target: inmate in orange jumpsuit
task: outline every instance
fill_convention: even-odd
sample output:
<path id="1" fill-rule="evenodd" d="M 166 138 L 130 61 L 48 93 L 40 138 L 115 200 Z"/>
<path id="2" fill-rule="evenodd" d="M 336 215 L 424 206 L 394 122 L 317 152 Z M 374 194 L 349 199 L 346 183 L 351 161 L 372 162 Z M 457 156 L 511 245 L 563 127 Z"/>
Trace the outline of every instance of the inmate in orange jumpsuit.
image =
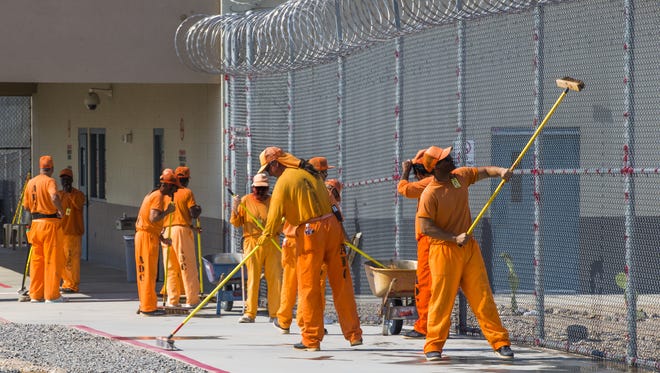
<path id="1" fill-rule="evenodd" d="M 164 263 L 167 275 L 167 302 L 169 306 L 179 306 L 180 302 L 181 290 L 185 291 L 187 305 L 191 306 L 199 304 L 200 283 L 195 248 L 194 233 L 192 227 L 192 218 L 190 214 L 190 208 L 197 205 L 192 190 L 183 186 L 177 190 L 174 195 L 175 212 L 171 215 L 171 231 L 170 226 L 170 215 L 166 216 L 163 220 L 166 238 L 168 234 L 172 241 L 172 246 L 163 245 L 163 258 L 167 258 L 168 263 Z M 169 255 L 165 250 L 170 249 Z"/>
<path id="2" fill-rule="evenodd" d="M 261 274 L 263 269 L 267 285 L 267 298 L 269 318 L 277 317 L 277 313 L 280 306 L 280 297 L 282 277 L 282 259 L 279 251 L 269 239 L 246 261 L 247 275 L 247 294 L 246 307 L 244 315 L 253 320 L 256 316 L 257 312 Z M 258 219 L 262 226 L 268 214 L 271 197 L 263 201 L 258 200 L 252 193 L 241 197 L 240 206 L 232 210 L 229 223 L 237 227 L 242 227 L 243 233 L 243 255 L 247 257 L 257 245 L 257 240 L 261 234 L 261 230 L 249 214 Z"/>
<path id="3" fill-rule="evenodd" d="M 65 260 L 62 275 L 62 287 L 63 291 L 68 290 L 74 292 L 79 292 L 80 276 L 80 264 L 82 241 L 82 237 L 84 233 L 83 210 L 86 199 L 84 193 L 75 188 L 71 187 L 70 191 L 62 190 L 58 192 L 64 212 L 61 223 L 64 239 L 63 243 L 64 247 Z M 61 176 L 66 171 L 62 171 L 59 176 Z M 69 174 L 72 171 L 68 170 Z"/>
<path id="4" fill-rule="evenodd" d="M 25 210 L 29 211 L 32 216 L 32 222 L 26 237 L 32 246 L 32 251 L 30 263 L 30 287 L 29 294 L 32 301 L 40 301 L 45 300 L 50 301 L 59 299 L 61 295 L 59 288 L 64 261 L 63 240 L 60 215 L 61 206 L 57 192 L 56 180 L 51 177 L 53 165 L 52 158 L 48 156 L 41 156 L 40 161 L 41 173 L 28 181 L 22 203 Z"/>
<path id="5" fill-rule="evenodd" d="M 455 298 L 460 286 L 481 326 L 482 332 L 494 350 L 510 345 L 508 332 L 502 325 L 491 291 L 482 255 L 476 239 L 472 238 L 461 248 L 454 242 L 431 238 L 429 264 L 432 275 L 432 286 L 428 317 L 428 329 L 424 349 L 425 353 L 442 350 L 448 336 L 451 320 L 451 314 Z M 431 219 L 437 227 L 452 234 L 457 235 L 467 232 L 472 222 L 469 206 L 468 187 L 478 180 L 478 168 L 461 167 L 452 171 L 455 181 L 432 181 L 421 195 L 417 217 Z"/>
<path id="6" fill-rule="evenodd" d="M 140 312 L 152 312 L 157 310 L 157 297 L 155 288 L 156 284 L 157 271 L 159 251 L 160 235 L 163 228 L 163 222 L 165 219 L 155 222 L 151 222 L 150 217 L 151 210 L 164 211 L 170 199 L 158 189 L 146 195 L 141 205 L 136 222 L 135 249 L 135 255 L 138 293 L 140 305 L 139 308 Z"/>
<path id="7" fill-rule="evenodd" d="M 343 245 L 344 235 L 339 222 L 332 212 L 327 190 L 322 180 L 303 169 L 286 166 L 274 187 L 266 225 L 259 242 L 266 242 L 277 233 L 278 222 L 284 217 L 289 224 L 297 227 L 296 232 L 297 270 L 299 308 L 302 318 L 303 327 L 301 331 L 303 345 L 312 348 L 319 348 L 324 335 L 324 305 L 321 286 L 321 265 L 326 262 L 329 281 L 338 318 L 344 336 L 353 346 L 362 342 L 362 334 L 354 296 L 350 271 L 347 264 L 346 253 Z"/>
<path id="8" fill-rule="evenodd" d="M 415 323 L 413 329 L 418 332 L 425 335 L 427 334 L 428 309 L 431 295 L 431 274 L 428 261 L 430 241 L 429 237 L 421 234 L 418 221 L 415 218 L 415 235 L 417 242 L 417 258 L 415 304 L 418 314 L 418 318 Z M 400 180 L 397 187 L 398 193 L 407 198 L 411 198 L 419 199 L 426 186 L 433 180 L 434 176 L 429 176 L 421 180 L 410 183 L 408 180 Z"/>

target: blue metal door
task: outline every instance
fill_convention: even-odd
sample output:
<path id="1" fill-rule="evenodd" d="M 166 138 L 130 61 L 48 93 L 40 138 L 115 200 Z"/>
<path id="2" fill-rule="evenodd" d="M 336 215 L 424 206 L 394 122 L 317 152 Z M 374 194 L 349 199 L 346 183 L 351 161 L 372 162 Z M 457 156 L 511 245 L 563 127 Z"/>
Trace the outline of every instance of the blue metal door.
<path id="1" fill-rule="evenodd" d="M 535 178 L 530 171 L 533 166 L 534 146 L 530 148 L 516 170 L 524 170 L 524 174 L 515 174 L 503 189 L 493 203 L 492 208 L 494 291 L 510 292 L 508 277 L 509 270 L 501 254 L 508 253 L 514 264 L 514 269 L 519 279 L 519 292 L 531 292 L 534 288 L 535 263 L 540 265 L 544 290 L 548 293 L 576 292 L 578 288 L 579 210 L 579 176 L 575 174 L 566 174 L 558 171 L 579 168 L 579 130 L 575 128 L 544 129 L 539 137 L 540 149 L 539 157 L 541 173 L 539 179 L 538 207 L 539 219 L 535 219 Z M 507 167 L 513 163 L 533 134 L 530 129 L 508 128 L 497 128 L 492 130 L 492 164 Z M 541 261 L 535 262 L 534 257 L 535 246 L 534 239 L 534 230 L 539 228 Z M 492 191 L 499 182 L 493 179 Z"/>

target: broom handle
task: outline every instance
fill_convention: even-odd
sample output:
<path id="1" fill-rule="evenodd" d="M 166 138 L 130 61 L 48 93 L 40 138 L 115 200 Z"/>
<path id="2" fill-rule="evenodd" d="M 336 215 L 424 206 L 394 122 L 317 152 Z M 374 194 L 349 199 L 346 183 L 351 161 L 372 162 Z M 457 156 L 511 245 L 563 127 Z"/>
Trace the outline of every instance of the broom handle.
<path id="1" fill-rule="evenodd" d="M 171 339 L 199 310 L 206 305 L 215 294 L 238 272 L 252 255 L 256 253 L 256 252 L 260 247 L 258 244 L 250 253 L 241 260 L 237 265 L 215 288 L 203 301 L 199 303 L 199 304 L 183 321 L 166 339 Z"/>
<path id="2" fill-rule="evenodd" d="M 553 114 L 556 109 L 565 97 L 569 90 L 567 87 L 559 97 L 536 130 L 513 164 L 511 166 L 508 170 L 512 171 L 517 167 L 525 154 L 538 136 L 545 125 Z M 473 232 L 477 224 L 481 219 L 492 203 L 497 195 L 501 190 L 506 181 L 503 178 L 487 202 L 472 223 L 467 232 L 467 235 L 471 235 Z"/>
<path id="3" fill-rule="evenodd" d="M 198 261 L 199 276 L 200 290 L 201 294 L 205 293 L 204 292 L 202 272 L 202 258 L 201 237 L 201 232 L 200 234 L 201 226 L 200 219 L 198 218 L 196 219 L 197 237 Z"/>
<path id="4" fill-rule="evenodd" d="M 264 228 L 264 227 L 260 222 L 250 211 L 244 204 L 245 203 L 240 203 L 240 207 L 242 207 L 261 231 L 263 232 Z M 281 247 L 273 237 L 269 237 L 271 241 L 280 252 L 283 251 Z M 228 191 L 232 197 L 236 197 L 239 195 L 234 194 L 232 190 L 228 188 L 227 189 Z"/>

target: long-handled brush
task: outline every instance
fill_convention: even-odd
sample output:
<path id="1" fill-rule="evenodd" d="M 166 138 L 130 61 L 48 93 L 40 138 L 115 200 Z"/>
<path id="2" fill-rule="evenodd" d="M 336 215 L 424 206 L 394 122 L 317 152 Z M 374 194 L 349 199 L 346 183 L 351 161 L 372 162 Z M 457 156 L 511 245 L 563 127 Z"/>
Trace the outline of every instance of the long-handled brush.
<path id="1" fill-rule="evenodd" d="M 189 315 L 166 337 L 156 337 L 156 344 L 163 349 L 172 350 L 178 350 L 174 345 L 173 337 L 199 310 L 205 306 L 216 293 L 226 285 L 226 284 L 247 261 L 261 247 L 258 244 L 250 253 L 241 260 L 237 265 L 215 288 L 195 309 L 191 311 Z"/>
<path id="2" fill-rule="evenodd" d="M 26 278 L 29 270 L 29 266 L 31 258 L 32 251 L 32 247 L 31 244 L 27 254 L 25 267 L 23 275 L 21 288 L 17 291 L 19 295 L 18 300 L 20 302 L 25 302 L 30 300 L 29 294 L 29 290 L 25 286 Z"/>
<path id="3" fill-rule="evenodd" d="M 508 170 L 512 171 L 517 167 L 526 153 L 540 133 L 541 131 L 569 91 L 570 90 L 579 92 L 584 88 L 584 84 L 582 81 L 569 77 L 566 77 L 556 80 L 557 87 L 564 88 L 564 90 L 538 127 L 528 142 L 512 165 Z M 497 195 L 501 190 L 506 181 L 503 179 L 493 193 L 478 215 L 473 221 L 467 232 L 468 235 L 472 234 L 474 229 Z"/>

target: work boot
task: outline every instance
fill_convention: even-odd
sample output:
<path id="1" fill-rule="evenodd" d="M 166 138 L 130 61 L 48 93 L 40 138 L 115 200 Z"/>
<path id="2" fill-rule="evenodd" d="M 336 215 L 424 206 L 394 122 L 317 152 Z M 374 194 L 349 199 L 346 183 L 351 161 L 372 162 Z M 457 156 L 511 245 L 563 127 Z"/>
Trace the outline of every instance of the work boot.
<path id="1" fill-rule="evenodd" d="M 504 359 L 512 359 L 514 358 L 514 354 L 510 347 L 511 346 L 504 346 L 495 351 L 495 353 L 499 358 Z"/>
<path id="2" fill-rule="evenodd" d="M 297 350 L 306 351 L 320 351 L 320 347 L 308 347 L 301 342 L 293 345 L 293 348 Z"/>

